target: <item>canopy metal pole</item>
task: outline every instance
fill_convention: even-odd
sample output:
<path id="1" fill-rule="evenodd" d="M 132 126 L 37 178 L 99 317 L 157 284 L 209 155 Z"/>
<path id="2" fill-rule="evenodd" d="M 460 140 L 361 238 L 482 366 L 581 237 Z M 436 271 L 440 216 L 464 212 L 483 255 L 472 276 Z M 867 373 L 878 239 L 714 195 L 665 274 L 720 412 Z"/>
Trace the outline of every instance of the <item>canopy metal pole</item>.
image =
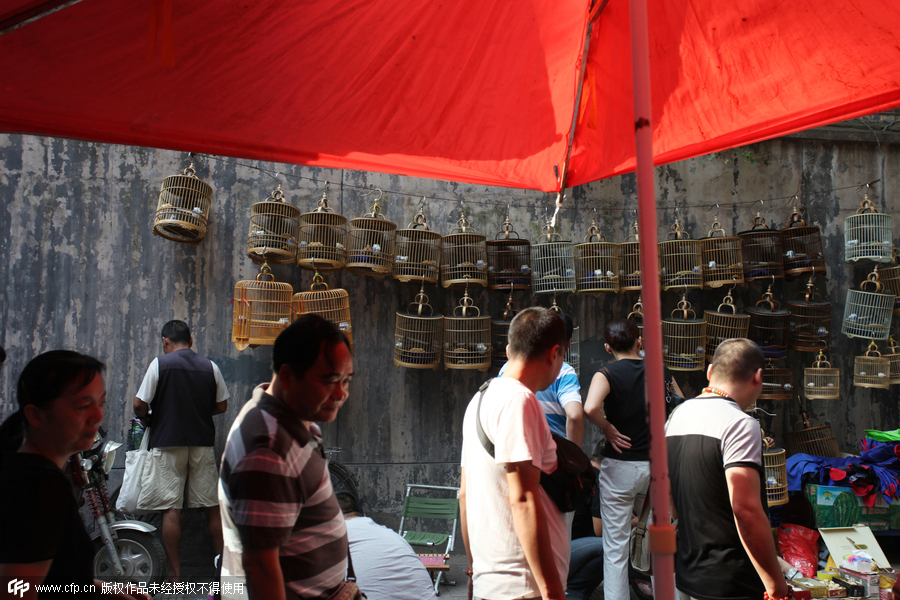
<path id="1" fill-rule="evenodd" d="M 649 499 L 653 508 L 653 521 L 648 527 L 648 538 L 654 576 L 654 595 L 657 600 L 675 600 L 674 571 L 675 529 L 670 523 L 668 462 L 664 429 L 665 419 L 665 385 L 663 375 L 663 364 L 659 267 L 657 247 L 657 222 L 655 200 L 655 179 L 652 146 L 650 70 L 648 23 L 646 0 L 630 0 L 634 113 L 635 122 L 639 229 L 644 235 L 640 251 L 641 277 L 644 314 L 645 387 L 647 399 L 650 440 L 650 459 L 651 481 Z"/>

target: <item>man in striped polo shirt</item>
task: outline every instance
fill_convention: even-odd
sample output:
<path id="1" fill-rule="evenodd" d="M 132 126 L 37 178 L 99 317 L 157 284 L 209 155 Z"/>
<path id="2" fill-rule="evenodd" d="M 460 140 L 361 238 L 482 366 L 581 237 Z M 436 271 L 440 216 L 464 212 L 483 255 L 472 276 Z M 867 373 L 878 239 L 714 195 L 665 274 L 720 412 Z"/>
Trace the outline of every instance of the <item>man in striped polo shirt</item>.
<path id="1" fill-rule="evenodd" d="M 333 422 L 346 399 L 353 368 L 347 337 L 334 325 L 316 315 L 305 315 L 278 335 L 273 350 L 273 376 L 270 383 L 257 386 L 250 401 L 242 409 L 230 431 L 223 456 L 219 492 L 225 546 L 222 565 L 222 597 L 273 600 L 296 598 L 307 600 L 326 599 L 344 579 L 347 567 L 348 543 L 345 522 L 330 481 L 319 428 L 315 422 Z"/>

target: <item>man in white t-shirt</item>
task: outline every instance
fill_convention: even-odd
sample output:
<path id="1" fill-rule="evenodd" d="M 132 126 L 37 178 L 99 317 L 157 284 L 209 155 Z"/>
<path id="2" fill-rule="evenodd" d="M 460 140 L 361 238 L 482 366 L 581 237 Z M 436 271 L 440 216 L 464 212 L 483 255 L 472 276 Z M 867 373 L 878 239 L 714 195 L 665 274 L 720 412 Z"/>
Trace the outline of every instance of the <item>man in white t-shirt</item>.
<path id="1" fill-rule="evenodd" d="M 469 562 L 469 570 L 475 598 L 486 600 L 505 600 L 539 598 L 546 600 L 563 600 L 569 560 L 569 540 L 564 517 L 540 485 L 541 472 L 552 473 L 557 465 L 555 443 L 535 393 L 553 384 L 563 362 L 566 344 L 566 327 L 561 317 L 548 309 L 533 307 L 520 312 L 509 325 L 507 353 L 509 362 L 503 376 L 493 381 L 483 395 L 477 393 L 470 403 L 464 417 L 460 498 L 461 528 Z M 479 439 L 476 418 L 495 449 L 493 459 Z"/>

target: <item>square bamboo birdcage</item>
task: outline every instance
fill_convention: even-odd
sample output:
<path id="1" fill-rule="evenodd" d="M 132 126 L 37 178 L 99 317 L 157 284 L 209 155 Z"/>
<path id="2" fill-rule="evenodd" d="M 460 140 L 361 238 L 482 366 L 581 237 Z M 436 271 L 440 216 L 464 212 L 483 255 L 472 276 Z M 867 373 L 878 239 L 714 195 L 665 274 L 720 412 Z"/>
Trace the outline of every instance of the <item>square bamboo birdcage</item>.
<path id="1" fill-rule="evenodd" d="M 638 222 L 635 221 L 632 226 L 629 234 L 623 243 L 618 244 L 619 292 L 641 291 L 641 284 L 640 245 Z"/>
<path id="2" fill-rule="evenodd" d="M 266 262 L 277 264 L 295 264 L 297 256 L 300 218 L 300 210 L 286 202 L 279 182 L 277 189 L 263 201 L 252 204 L 247 247 L 247 255 L 255 263 Z"/>
<path id="3" fill-rule="evenodd" d="M 878 212 L 870 200 L 867 192 L 855 214 L 849 216 L 845 219 L 844 230 L 845 262 L 856 262 L 860 261 L 880 263 L 892 263 L 894 258 L 892 236 L 892 216 Z"/>
<path id="4" fill-rule="evenodd" d="M 707 361 L 712 362 L 714 354 L 719 344 L 728 339 L 735 338 L 746 338 L 748 333 L 750 316 L 746 314 L 738 313 L 733 301 L 731 290 L 729 292 L 715 311 L 704 310 L 704 317 L 706 321 L 705 354 Z M 730 313 L 724 311 L 729 308 Z"/>
<path id="5" fill-rule="evenodd" d="M 580 376 L 580 328 L 575 325 L 571 340 L 565 356 L 565 362 L 572 366 L 577 376 Z"/>
<path id="6" fill-rule="evenodd" d="M 789 344 L 789 325 L 791 314 L 789 310 L 781 309 L 779 303 L 773 299 L 772 286 L 770 285 L 760 301 L 753 307 L 745 308 L 750 317 L 747 337 L 758 345 L 762 351 L 765 358 L 773 360 L 782 360 L 786 358 Z"/>
<path id="7" fill-rule="evenodd" d="M 546 217 L 541 240 L 531 245 L 531 262 L 533 271 L 532 286 L 532 294 L 551 294 L 575 291 L 576 287 L 574 252 L 574 246 L 568 241 L 561 241 L 559 235 L 552 231 L 549 218 Z"/>
<path id="8" fill-rule="evenodd" d="M 881 355 L 874 341 L 871 341 L 865 355 L 855 357 L 854 364 L 854 376 L 853 385 L 857 387 L 880 389 L 888 389 L 890 385 L 891 364 L 889 359 Z"/>
<path id="9" fill-rule="evenodd" d="M 785 434 L 788 457 L 800 453 L 824 457 L 839 458 L 841 454 L 835 438 L 831 425 L 820 425 L 816 419 L 811 417 L 807 412 L 803 410 L 801 404 L 800 421 L 794 424 L 794 432 L 789 432 Z M 798 396 L 798 404 L 800 400 Z"/>
<path id="10" fill-rule="evenodd" d="M 295 319 L 305 314 L 316 314 L 333 323 L 347 336 L 351 353 L 355 355 L 352 324 L 349 305 L 349 296 L 346 290 L 338 288 L 331 290 L 317 271 L 314 276 L 310 291 L 295 293 L 292 298 L 292 306 Z"/>
<path id="11" fill-rule="evenodd" d="M 882 268 L 878 271 L 880 280 L 884 286 L 885 292 L 894 294 L 893 315 L 900 315 L 900 266 L 891 266 L 893 267 Z"/>
<path id="12" fill-rule="evenodd" d="M 321 199 L 318 203 L 315 211 L 302 214 L 300 218 L 300 238 L 299 242 L 297 266 L 305 269 L 329 274 L 343 269 L 347 260 L 347 218 L 336 213 L 329 206 L 326 182 L 326 188 Z"/>
<path id="13" fill-rule="evenodd" d="M 703 370 L 705 366 L 705 354 L 706 320 L 698 319 L 684 295 L 669 319 L 662 319 L 663 355 L 664 365 L 671 370 L 680 371 L 692 371 Z"/>
<path id="14" fill-rule="evenodd" d="M 255 280 L 238 281 L 235 287 L 235 292 L 232 300 L 233 308 L 232 341 L 238 350 L 242 351 L 248 347 L 255 348 L 261 345 L 272 345 L 280 333 L 290 325 L 292 319 L 291 300 L 293 290 L 290 284 L 276 282 L 267 263 L 263 265 Z M 271 281 L 262 280 L 267 276 Z"/>
<path id="15" fill-rule="evenodd" d="M 355 273 L 374 277 L 380 279 L 391 275 L 395 260 L 394 248 L 397 226 L 382 215 L 376 198 L 370 212 L 361 217 L 350 220 L 348 237 L 349 243 L 349 249 L 346 270 Z"/>
<path id="16" fill-rule="evenodd" d="M 458 288 L 473 285 L 487 286 L 487 257 L 486 236 L 476 233 L 467 220 L 463 211 L 460 211 L 460 218 L 457 222 L 457 227 L 442 239 L 442 249 L 441 272 L 442 284 L 444 288 Z"/>
<path id="17" fill-rule="evenodd" d="M 491 353 L 491 320 L 489 316 L 482 317 L 478 308 L 474 306 L 474 302 L 466 290 L 458 305 L 454 310 L 453 316 L 444 316 L 444 369 L 463 369 L 485 371 L 490 368 L 492 360 Z"/>
<path id="18" fill-rule="evenodd" d="M 702 285 L 703 289 L 714 289 L 726 285 L 735 285 L 744 283 L 744 276 L 741 241 L 739 236 L 726 236 L 724 231 L 716 216 L 707 237 L 700 240 L 701 246 Z"/>
<path id="19" fill-rule="evenodd" d="M 793 396 L 793 371 L 788 368 L 779 368 L 774 366 L 770 360 L 763 371 L 762 390 L 759 397 L 760 400 L 790 400 Z"/>
<path id="20" fill-rule="evenodd" d="M 396 319 L 394 345 L 394 366 L 418 369 L 428 369 L 437 370 L 440 364 L 443 332 L 443 315 L 434 313 L 424 292 L 424 281 L 414 302 L 403 312 L 396 312 Z"/>
<path id="21" fill-rule="evenodd" d="M 804 393 L 808 399 L 840 399 L 840 370 L 836 368 L 832 368 L 823 350 L 820 350 L 813 365 L 804 369 Z"/>
<path id="22" fill-rule="evenodd" d="M 531 284 L 531 262 L 530 241 L 519 238 L 519 234 L 513 229 L 508 214 L 504 224 L 504 231 L 498 232 L 495 239 L 486 242 L 488 262 L 488 290 L 502 291 L 511 289 L 522 290 L 530 290 Z"/>
<path id="23" fill-rule="evenodd" d="M 667 234 L 665 241 L 659 242 L 658 246 L 661 284 L 663 290 L 667 290 L 679 288 L 698 288 L 702 287 L 701 244 L 700 240 L 692 240 L 677 218 Z"/>
<path id="24" fill-rule="evenodd" d="M 442 251 L 442 236 L 438 233 L 430 230 L 424 213 L 420 210 L 415 216 L 413 221 L 406 228 L 396 231 L 394 264 L 392 278 L 402 283 L 419 282 L 437 284 L 440 273 L 439 267 Z"/>
<path id="25" fill-rule="evenodd" d="M 804 352 L 816 352 L 829 349 L 829 345 L 831 329 L 831 303 L 822 301 L 820 296 L 815 290 L 812 274 L 806 285 L 807 291 L 798 293 L 798 299 L 784 303 L 791 314 L 789 323 L 790 333 L 789 349 Z"/>
<path id="26" fill-rule="evenodd" d="M 766 226 L 765 221 L 758 213 L 754 219 L 750 230 L 737 234 L 741 240 L 744 277 L 746 282 L 772 278 L 777 279 L 784 279 L 784 273 L 782 239 L 782 231 L 770 229 Z"/>
<path id="27" fill-rule="evenodd" d="M 888 338 L 895 298 L 894 294 L 884 293 L 884 287 L 880 280 L 877 265 L 874 269 L 860 285 L 860 290 L 848 290 L 842 324 L 842 332 L 850 338 L 857 337 L 882 340 Z M 873 286 L 875 291 L 865 291 L 867 285 Z"/>
<path id="28" fill-rule="evenodd" d="M 785 275 L 786 279 L 793 279 L 806 273 L 815 274 L 819 273 L 824 275 L 826 271 L 820 227 L 807 225 L 801 217 L 798 207 L 794 207 L 793 211 L 784 229 L 781 230 L 784 255 L 783 260 Z"/>
<path id="29" fill-rule="evenodd" d="M 900 384 L 900 345 L 891 337 L 888 342 L 888 351 L 883 356 L 889 360 L 890 365 L 889 382 L 891 385 Z"/>
<path id="30" fill-rule="evenodd" d="M 788 482 L 786 464 L 786 450 L 779 448 L 774 448 L 763 453 L 765 475 L 766 479 L 766 488 L 767 502 L 768 506 L 777 506 L 789 503 L 788 490 Z"/>
<path id="31" fill-rule="evenodd" d="M 171 241 L 193 245 L 200 244 L 206 235 L 213 191 L 210 185 L 196 177 L 193 161 L 180 175 L 173 175 L 165 178 L 162 184 L 154 220 L 153 233 Z"/>
<path id="32" fill-rule="evenodd" d="M 491 370 L 499 371 L 507 361 L 508 332 L 512 320 L 518 312 L 513 307 L 512 291 L 511 289 L 505 310 L 500 314 L 500 318 L 491 321 Z"/>
<path id="33" fill-rule="evenodd" d="M 607 241 L 593 220 L 583 243 L 574 246 L 574 252 L 576 283 L 576 292 L 580 294 L 585 293 L 616 293 L 619 288 L 618 245 Z"/>

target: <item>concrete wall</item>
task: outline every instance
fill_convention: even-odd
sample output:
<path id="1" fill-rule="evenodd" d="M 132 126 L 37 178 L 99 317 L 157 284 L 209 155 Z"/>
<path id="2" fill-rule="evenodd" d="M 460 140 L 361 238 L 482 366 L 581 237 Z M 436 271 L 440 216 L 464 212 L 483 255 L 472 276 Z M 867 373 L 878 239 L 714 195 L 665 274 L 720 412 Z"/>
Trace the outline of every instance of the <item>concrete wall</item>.
<path id="1" fill-rule="evenodd" d="M 14 410 L 15 379 L 22 366 L 38 352 L 65 346 L 95 355 L 107 362 L 108 426 L 114 438 L 122 439 L 131 415 L 131 403 L 148 363 L 161 351 L 159 329 L 169 318 L 184 319 L 192 327 L 196 349 L 220 365 L 233 397 L 227 414 L 217 417 L 217 448 L 220 452 L 230 424 L 255 384 L 269 378 L 270 347 L 238 352 L 230 340 L 233 288 L 237 280 L 253 278 L 259 269 L 245 255 L 250 206 L 273 190 L 273 179 L 259 171 L 220 160 L 199 158 L 196 172 L 216 190 L 207 239 L 197 247 L 176 244 L 150 234 L 161 180 L 185 167 L 186 156 L 175 152 L 14 135 L 0 135 L 0 305 L 0 341 L 10 357 L 0 375 L 0 417 Z M 900 158 L 895 145 L 782 139 L 657 168 L 660 239 L 673 220 L 675 205 L 693 238 L 705 236 L 714 213 L 691 205 L 720 203 L 719 218 L 728 232 L 745 230 L 759 209 L 768 222 L 784 223 L 790 212 L 790 200 L 735 204 L 791 196 L 800 191 L 814 223 L 822 228 L 829 271 L 818 287 L 833 303 L 831 363 L 842 370 L 841 401 L 808 401 L 812 413 L 833 427 L 842 450 L 852 451 L 865 428 L 898 428 L 897 390 L 873 391 L 852 387 L 852 357 L 864 351 L 865 343 L 838 334 L 846 290 L 859 284 L 868 270 L 843 264 L 842 220 L 856 209 L 863 194 L 850 186 L 880 178 L 871 195 L 880 211 L 897 213 Z M 467 402 L 487 375 L 476 371 L 421 371 L 395 368 L 392 363 L 394 313 L 412 301 L 419 287 L 345 273 L 327 278 L 329 285 L 349 290 L 357 355 L 350 399 L 335 423 L 325 427 L 326 443 L 344 448 L 339 457 L 357 476 L 366 506 L 385 520 L 397 516 L 406 482 L 457 485 L 462 419 Z M 329 180 L 333 208 L 350 218 L 363 215 L 370 203 L 355 186 L 407 192 L 410 196 L 386 192 L 381 204 L 386 217 L 403 227 L 410 221 L 422 196 L 431 229 L 448 234 L 462 205 L 477 231 L 494 237 L 511 202 L 512 222 L 523 237 L 536 240 L 550 196 L 540 193 L 367 173 L 271 164 L 259 165 L 288 174 L 287 201 L 310 211 Z M 580 241 L 595 215 L 609 241 L 621 242 L 628 231 L 636 202 L 635 177 L 626 175 L 573 189 L 560 216 L 562 237 Z M 593 372 L 610 359 L 603 350 L 601 331 L 606 320 L 629 314 L 636 294 L 584 298 L 570 293 L 557 299 L 580 327 L 582 343 L 581 381 L 585 395 Z M 797 417 L 796 402 L 759 403 L 779 416 L 762 420 L 782 444 Z M 296 292 L 310 288 L 311 273 L 291 267 L 274 267 L 277 280 L 292 283 Z M 450 314 L 461 293 L 432 287 L 426 290 L 436 311 Z M 505 303 L 505 294 L 472 290 L 477 305 L 496 317 Z M 698 312 L 718 306 L 724 291 L 692 291 L 688 297 Z M 766 287 L 756 282 L 735 291 L 739 305 L 755 303 Z M 797 389 L 813 354 L 789 353 Z M 697 393 L 705 381 L 702 372 L 678 375 L 684 393 Z M 804 280 L 775 283 L 776 296 L 783 301 L 803 289 Z M 550 305 L 551 297 L 516 293 L 516 306 Z M 666 313 L 674 308 L 679 295 L 667 291 L 662 300 Z M 586 449 L 599 437 L 596 428 L 587 425 Z"/>

